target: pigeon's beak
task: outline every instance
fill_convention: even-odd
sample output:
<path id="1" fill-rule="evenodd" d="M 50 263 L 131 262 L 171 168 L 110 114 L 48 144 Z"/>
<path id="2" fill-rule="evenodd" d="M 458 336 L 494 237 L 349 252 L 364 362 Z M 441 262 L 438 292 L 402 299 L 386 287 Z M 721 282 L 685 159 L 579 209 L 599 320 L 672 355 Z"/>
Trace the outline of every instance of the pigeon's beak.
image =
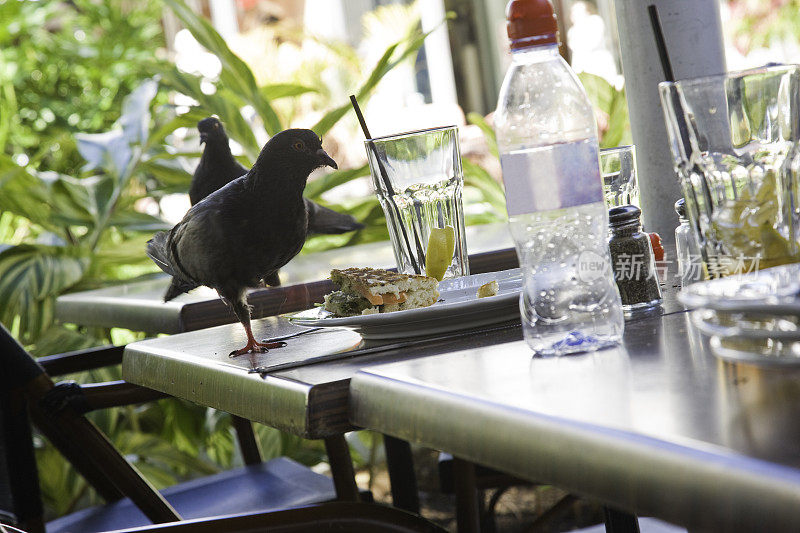
<path id="1" fill-rule="evenodd" d="M 200 132 L 200 144 L 207 142 L 208 138 L 208 133 L 206 132 Z"/>
<path id="2" fill-rule="evenodd" d="M 324 166 L 328 166 L 338 170 L 338 164 L 323 150 L 325 149 L 319 148 L 316 152 L 320 165 Z"/>

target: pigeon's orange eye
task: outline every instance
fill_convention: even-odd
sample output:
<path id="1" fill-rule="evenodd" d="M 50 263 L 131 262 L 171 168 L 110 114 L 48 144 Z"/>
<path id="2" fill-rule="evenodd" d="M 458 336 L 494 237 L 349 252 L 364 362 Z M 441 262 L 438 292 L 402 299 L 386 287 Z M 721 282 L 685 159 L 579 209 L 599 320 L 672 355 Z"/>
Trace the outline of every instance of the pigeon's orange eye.
<path id="1" fill-rule="evenodd" d="M 304 143 L 301 141 L 295 141 L 292 146 L 295 150 L 300 151 L 304 150 Z"/>

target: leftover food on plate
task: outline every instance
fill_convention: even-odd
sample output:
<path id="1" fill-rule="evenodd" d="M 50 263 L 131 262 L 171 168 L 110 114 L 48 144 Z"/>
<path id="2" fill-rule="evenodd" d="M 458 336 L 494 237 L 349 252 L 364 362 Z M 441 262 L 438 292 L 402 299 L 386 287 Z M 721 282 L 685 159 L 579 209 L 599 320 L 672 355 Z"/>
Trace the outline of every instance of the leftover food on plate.
<path id="1" fill-rule="evenodd" d="M 367 268 L 348 268 L 341 270 L 335 269 L 331 271 L 330 279 L 341 288 L 325 296 L 323 305 L 326 310 L 340 317 L 384 313 L 430 306 L 439 299 L 438 280 L 430 276 L 401 274 L 381 269 Z"/>
<path id="2" fill-rule="evenodd" d="M 494 296 L 498 294 L 499 290 L 499 284 L 495 279 L 489 282 L 482 285 L 478 288 L 477 294 L 477 298 L 481 298 Z"/>

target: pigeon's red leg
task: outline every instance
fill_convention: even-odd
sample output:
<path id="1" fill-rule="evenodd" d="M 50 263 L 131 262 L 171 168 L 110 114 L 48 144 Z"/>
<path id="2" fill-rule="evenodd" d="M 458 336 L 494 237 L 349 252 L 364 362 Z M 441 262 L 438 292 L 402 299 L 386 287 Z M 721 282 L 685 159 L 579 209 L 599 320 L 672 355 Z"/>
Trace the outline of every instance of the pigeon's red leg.
<path id="1" fill-rule="evenodd" d="M 236 356 L 248 353 L 261 352 L 265 352 L 271 349 L 287 346 L 285 342 L 276 342 L 264 343 L 256 341 L 253 335 L 251 328 L 249 324 L 244 324 L 248 340 L 247 344 L 241 349 L 232 351 L 230 356 Z"/>
<path id="2" fill-rule="evenodd" d="M 247 343 L 242 349 L 231 351 L 230 356 L 232 357 L 248 353 L 265 352 L 269 349 L 282 347 L 287 344 L 284 342 L 275 342 L 265 343 L 256 341 L 252 332 L 250 321 L 250 309 L 246 302 L 245 298 L 244 291 L 240 291 L 237 298 L 228 298 L 234 311 L 245 329 L 247 336 Z"/>

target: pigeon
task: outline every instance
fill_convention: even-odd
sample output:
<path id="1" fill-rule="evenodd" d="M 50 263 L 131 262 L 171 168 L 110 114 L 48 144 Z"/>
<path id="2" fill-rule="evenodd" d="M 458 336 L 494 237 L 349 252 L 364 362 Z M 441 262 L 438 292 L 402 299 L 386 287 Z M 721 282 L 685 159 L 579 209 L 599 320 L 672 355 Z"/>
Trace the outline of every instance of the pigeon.
<path id="1" fill-rule="evenodd" d="M 264 343 L 255 341 L 250 324 L 250 309 L 246 300 L 246 290 L 275 278 L 275 273 L 299 253 L 305 241 L 308 229 L 308 210 L 302 195 L 309 175 L 314 169 L 324 166 L 338 168 L 336 163 L 324 150 L 320 139 L 313 131 L 304 129 L 287 129 L 273 136 L 262 149 L 253 167 L 243 175 L 231 181 L 192 206 L 181 221 L 169 231 L 158 232 L 147 244 L 146 253 L 163 271 L 173 277 L 163 301 L 168 301 L 201 285 L 215 289 L 222 299 L 228 304 L 244 327 L 247 335 L 247 344 L 242 349 L 231 352 L 232 356 L 280 347 L 285 343 Z"/>
<path id="2" fill-rule="evenodd" d="M 201 143 L 206 144 L 199 164 L 194 172 L 189 191 L 191 205 L 194 205 L 210 194 L 234 179 L 245 174 L 247 170 L 234 157 L 231 152 L 227 135 L 221 122 L 216 117 L 208 117 L 197 123 Z M 350 215 L 342 214 L 304 198 L 308 214 L 308 232 L 312 234 L 339 234 L 360 229 L 365 227 Z"/>

